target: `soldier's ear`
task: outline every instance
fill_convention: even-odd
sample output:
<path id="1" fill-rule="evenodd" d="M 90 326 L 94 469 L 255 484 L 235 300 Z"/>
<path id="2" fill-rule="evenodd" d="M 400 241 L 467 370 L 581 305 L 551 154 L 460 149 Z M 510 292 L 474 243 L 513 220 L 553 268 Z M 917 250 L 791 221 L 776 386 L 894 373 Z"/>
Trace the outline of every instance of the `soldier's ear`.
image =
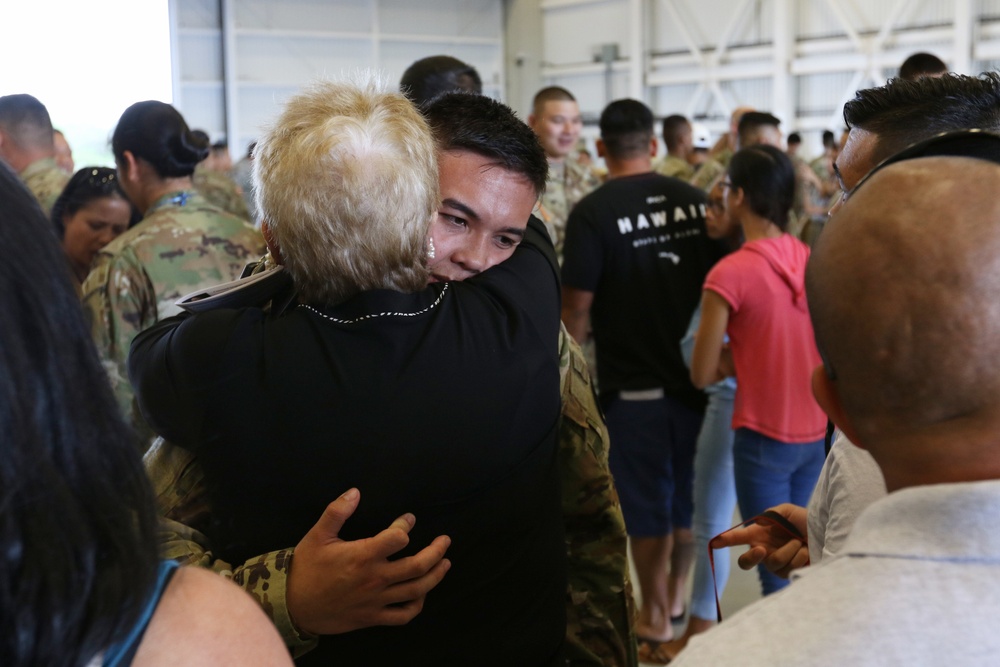
<path id="1" fill-rule="evenodd" d="M 276 264 L 283 265 L 283 258 L 281 254 L 280 247 L 273 235 L 273 233 L 267 220 L 263 219 L 261 222 L 261 231 L 268 249 L 273 259 Z"/>
<path id="2" fill-rule="evenodd" d="M 606 158 L 606 147 L 602 138 L 597 138 L 595 141 L 596 148 L 598 157 L 602 158 Z"/>
<path id="3" fill-rule="evenodd" d="M 131 151 L 125 150 L 120 161 L 117 165 L 119 174 L 119 178 L 128 182 L 138 184 L 140 180 L 139 167 L 137 159 Z"/>

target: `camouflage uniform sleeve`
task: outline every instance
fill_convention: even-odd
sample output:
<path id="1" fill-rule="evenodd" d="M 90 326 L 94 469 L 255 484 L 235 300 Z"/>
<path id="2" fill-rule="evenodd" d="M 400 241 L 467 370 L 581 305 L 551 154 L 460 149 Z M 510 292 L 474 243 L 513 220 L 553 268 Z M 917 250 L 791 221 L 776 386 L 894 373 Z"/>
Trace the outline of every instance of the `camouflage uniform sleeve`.
<path id="1" fill-rule="evenodd" d="M 159 542 L 161 557 L 212 570 L 231 580 L 252 596 L 271 619 L 294 657 L 300 656 L 316 646 L 318 638 L 299 632 L 289 614 L 286 601 L 286 583 L 294 552 L 291 548 L 278 550 L 252 558 L 235 568 L 229 563 L 214 556 L 207 536 L 200 529 L 208 519 L 208 502 L 201 469 L 192 453 L 158 439 L 143 458 L 153 487 L 161 517 Z"/>
<path id="2" fill-rule="evenodd" d="M 96 263 L 82 287 L 84 308 L 90 324 L 94 342 L 122 413 L 142 435 L 149 430 L 144 423 L 135 421 L 138 413 L 133 404 L 133 391 L 128 379 L 126 362 L 132 340 L 142 330 L 153 324 L 157 319 L 156 293 L 141 265 L 127 247 L 119 254 L 99 253 Z"/>
<path id="3" fill-rule="evenodd" d="M 709 160 L 702 165 L 695 173 L 690 182 L 694 186 L 706 191 L 711 190 L 717 179 L 725 173 L 725 167 L 719 162 L 715 160 Z"/>
<path id="4" fill-rule="evenodd" d="M 560 362 L 563 405 L 559 436 L 559 451 L 562 474 L 562 500 L 566 534 L 568 565 L 567 616 L 567 665 L 579 666 L 635 667 L 638 663 L 635 631 L 636 611 L 634 606 L 626 552 L 627 539 L 618 497 L 608 465 L 608 433 L 597 402 L 586 361 L 580 348 L 563 327 L 560 337 Z"/>

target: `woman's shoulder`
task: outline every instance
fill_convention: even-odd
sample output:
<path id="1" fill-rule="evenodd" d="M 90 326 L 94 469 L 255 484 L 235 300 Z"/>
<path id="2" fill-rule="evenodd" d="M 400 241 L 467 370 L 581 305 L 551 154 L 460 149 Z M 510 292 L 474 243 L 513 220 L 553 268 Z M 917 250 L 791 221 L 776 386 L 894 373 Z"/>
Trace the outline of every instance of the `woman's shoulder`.
<path id="1" fill-rule="evenodd" d="M 183 567 L 178 569 L 164 591 L 133 662 L 138 667 L 155 667 L 181 664 L 193 666 L 227 664 L 254 665 L 292 665 L 290 657 L 275 628 L 255 601 L 243 590 L 214 572 L 192 567 Z"/>

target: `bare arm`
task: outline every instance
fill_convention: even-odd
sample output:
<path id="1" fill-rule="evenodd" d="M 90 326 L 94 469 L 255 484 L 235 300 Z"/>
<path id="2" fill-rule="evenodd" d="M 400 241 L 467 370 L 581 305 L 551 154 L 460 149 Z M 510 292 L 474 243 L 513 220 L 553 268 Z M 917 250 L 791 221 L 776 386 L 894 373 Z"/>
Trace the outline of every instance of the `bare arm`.
<path id="1" fill-rule="evenodd" d="M 586 341 L 590 312 L 594 296 L 593 292 L 563 286 L 562 291 L 562 320 L 567 330 L 577 343 L 582 345 Z"/>
<path id="2" fill-rule="evenodd" d="M 194 567 L 183 567 L 178 570 L 165 590 L 136 653 L 133 663 L 137 667 L 153 667 L 183 665 L 196 667 L 226 664 L 267 667 L 292 666 L 291 658 L 274 627 L 254 601 L 236 586 L 216 574 Z"/>
<path id="3" fill-rule="evenodd" d="M 720 365 L 723 355 L 723 343 L 728 322 L 730 309 L 726 301 L 718 293 L 705 289 L 702 294 L 701 313 L 701 321 L 695 339 L 691 365 L 691 380 L 696 387 L 704 388 L 719 381 L 725 377 L 724 372 Z M 727 362 L 725 371 L 730 370 Z"/>

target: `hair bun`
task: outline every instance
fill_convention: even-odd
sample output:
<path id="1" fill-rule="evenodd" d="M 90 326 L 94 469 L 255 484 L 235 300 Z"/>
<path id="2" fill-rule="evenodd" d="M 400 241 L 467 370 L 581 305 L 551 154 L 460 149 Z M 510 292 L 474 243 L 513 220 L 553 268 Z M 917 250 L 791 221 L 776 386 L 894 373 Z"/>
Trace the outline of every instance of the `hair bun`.
<path id="1" fill-rule="evenodd" d="M 168 171 L 174 173 L 165 173 L 164 176 L 183 176 L 190 175 L 198 164 L 208 156 L 210 151 L 209 146 L 187 131 L 171 138 L 169 145 L 170 152 L 169 157 L 170 167 Z"/>

